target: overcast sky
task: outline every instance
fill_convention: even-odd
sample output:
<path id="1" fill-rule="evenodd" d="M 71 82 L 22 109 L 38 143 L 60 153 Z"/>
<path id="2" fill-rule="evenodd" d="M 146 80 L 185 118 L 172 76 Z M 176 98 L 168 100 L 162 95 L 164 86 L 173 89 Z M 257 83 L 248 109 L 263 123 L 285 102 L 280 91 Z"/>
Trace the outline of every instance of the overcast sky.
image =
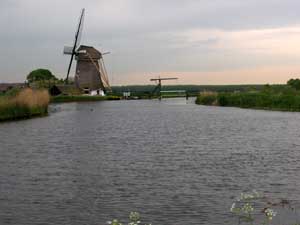
<path id="1" fill-rule="evenodd" d="M 81 8 L 86 8 L 86 14 L 81 44 L 91 45 L 102 51 L 111 51 L 110 55 L 105 55 L 105 62 L 109 73 L 109 77 L 112 84 L 147 84 L 151 77 L 164 76 L 177 76 L 181 78 L 174 84 L 218 84 L 283 83 L 290 78 L 300 76 L 300 0 L 84 0 L 0 0 L 0 48 L 3 52 L 0 56 L 0 82 L 7 82 L 24 81 L 26 75 L 32 70 L 38 68 L 49 68 L 57 77 L 64 78 L 66 74 L 69 56 L 62 54 L 63 46 L 72 44 Z"/>

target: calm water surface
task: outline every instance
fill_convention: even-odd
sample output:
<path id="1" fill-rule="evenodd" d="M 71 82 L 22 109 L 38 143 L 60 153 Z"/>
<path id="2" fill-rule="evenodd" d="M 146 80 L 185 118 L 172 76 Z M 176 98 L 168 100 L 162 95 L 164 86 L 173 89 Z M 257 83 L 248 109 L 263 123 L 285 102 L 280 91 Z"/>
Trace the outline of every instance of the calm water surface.
<path id="1" fill-rule="evenodd" d="M 181 99 L 168 99 L 161 102 L 148 100 L 142 101 L 126 101 L 60 104 L 51 106 L 51 113 L 49 117 L 0 124 L 0 224 L 29 225 L 58 225 L 62 224 L 79 225 L 100 225 L 113 218 L 126 218 L 130 211 L 138 211 L 143 215 L 144 221 L 159 225 L 236 224 L 230 214 L 229 209 L 233 200 L 240 192 L 255 189 L 262 191 L 276 200 L 282 198 L 300 202 L 300 113 L 275 112 L 199 106 Z"/>

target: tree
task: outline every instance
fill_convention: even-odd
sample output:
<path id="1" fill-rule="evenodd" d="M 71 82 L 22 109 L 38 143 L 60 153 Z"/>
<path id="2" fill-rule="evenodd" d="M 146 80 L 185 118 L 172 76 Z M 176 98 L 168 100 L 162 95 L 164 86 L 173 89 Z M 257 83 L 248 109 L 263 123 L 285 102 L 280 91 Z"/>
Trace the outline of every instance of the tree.
<path id="1" fill-rule="evenodd" d="M 30 84 L 31 83 L 39 81 L 48 81 L 52 80 L 54 81 L 58 79 L 48 70 L 46 69 L 36 69 L 29 73 L 28 77 L 27 75 L 27 80 Z"/>
<path id="2" fill-rule="evenodd" d="M 288 85 L 296 89 L 296 90 L 300 90 L 300 81 L 297 77 L 297 79 L 290 79 L 287 83 Z"/>

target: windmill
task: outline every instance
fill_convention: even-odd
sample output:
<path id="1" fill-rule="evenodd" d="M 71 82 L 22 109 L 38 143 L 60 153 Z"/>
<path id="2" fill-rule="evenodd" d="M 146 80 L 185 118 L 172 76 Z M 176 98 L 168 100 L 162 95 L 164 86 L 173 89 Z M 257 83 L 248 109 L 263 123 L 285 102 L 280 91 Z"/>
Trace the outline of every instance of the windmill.
<path id="1" fill-rule="evenodd" d="M 81 39 L 84 19 L 85 13 L 85 9 L 82 9 L 80 17 L 78 26 L 76 30 L 74 43 L 72 47 L 68 46 L 64 46 L 64 54 L 71 55 L 67 73 L 66 82 L 68 84 L 71 69 L 74 58 L 77 61 L 75 73 L 75 86 L 80 89 L 85 92 L 83 93 L 95 95 L 103 94 L 107 91 L 111 91 L 107 74 L 103 59 L 103 55 L 107 54 L 109 53 L 102 53 L 93 47 L 92 46 L 80 45 L 80 41 Z"/>

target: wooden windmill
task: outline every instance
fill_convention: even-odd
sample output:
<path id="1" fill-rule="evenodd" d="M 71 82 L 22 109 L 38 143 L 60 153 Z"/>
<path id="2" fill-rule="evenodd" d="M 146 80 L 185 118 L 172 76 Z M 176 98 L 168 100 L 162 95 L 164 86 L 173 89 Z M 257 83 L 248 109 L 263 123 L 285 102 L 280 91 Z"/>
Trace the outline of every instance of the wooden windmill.
<path id="1" fill-rule="evenodd" d="M 91 46 L 80 45 L 80 40 L 81 40 L 84 18 L 85 13 L 85 9 L 82 9 L 81 15 L 79 20 L 79 24 L 76 31 L 75 35 L 75 39 L 74 43 L 72 47 L 66 46 L 64 48 L 64 54 L 71 55 L 70 63 L 69 63 L 66 81 L 67 84 L 74 57 L 77 62 L 75 74 L 75 84 L 77 88 L 81 89 L 84 93 L 89 94 L 96 95 L 94 94 L 100 95 L 108 91 L 111 91 L 107 74 L 103 59 L 103 55 L 107 54 L 109 53 L 102 53 L 93 47 Z"/>

